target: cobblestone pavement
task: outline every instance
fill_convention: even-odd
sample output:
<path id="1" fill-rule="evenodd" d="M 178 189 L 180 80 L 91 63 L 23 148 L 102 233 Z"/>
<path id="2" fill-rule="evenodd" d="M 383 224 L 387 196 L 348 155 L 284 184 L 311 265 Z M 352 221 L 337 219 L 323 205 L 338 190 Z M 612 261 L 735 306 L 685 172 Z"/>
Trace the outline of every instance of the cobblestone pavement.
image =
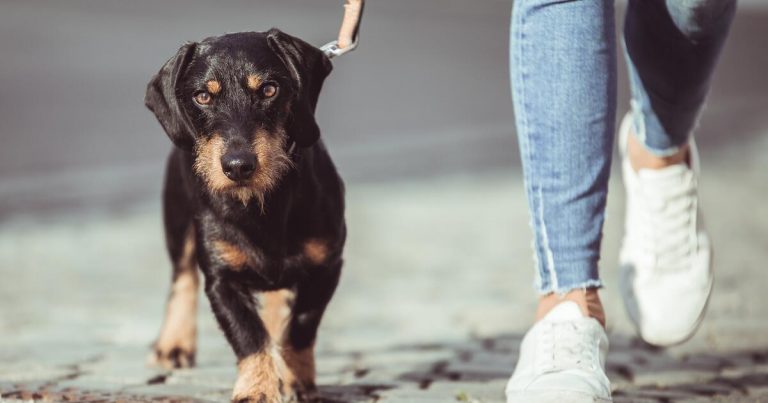
<path id="1" fill-rule="evenodd" d="M 320 355 L 320 402 L 503 402 L 502 390 L 515 361 L 520 337 L 511 335 L 467 340 L 463 342 L 400 346 L 355 352 L 327 352 Z M 768 398 L 768 354 L 759 352 L 709 353 L 673 357 L 661 351 L 653 350 L 625 337 L 614 336 L 608 363 L 609 376 L 615 389 L 614 398 L 616 402 L 651 402 L 764 401 Z M 22 381 L 0 384 L 5 400 L 80 401 L 148 401 L 152 402 L 209 401 L 226 401 L 235 375 L 234 366 L 203 363 L 198 369 L 159 373 L 134 363 L 144 350 L 126 348 L 117 350 L 104 350 L 74 365 L 63 365 L 45 374 L 49 380 L 29 382 Z"/>
<path id="2" fill-rule="evenodd" d="M 317 350 L 321 402 L 501 402 L 504 383 L 514 367 L 519 341 L 529 324 L 535 300 L 527 214 L 519 176 L 485 174 L 472 177 L 455 177 L 372 184 L 351 184 L 348 193 L 350 235 L 344 276 L 321 329 Z M 157 203 L 115 211 L 79 213 L 68 216 L 25 216 L 4 220 L 0 231 L 0 401 L 226 401 L 235 376 L 234 359 L 204 301 L 201 305 L 198 367 L 170 372 L 145 367 L 145 358 L 160 323 L 169 278 Z M 616 401 L 666 402 L 699 401 L 768 401 L 768 310 L 764 303 L 767 219 L 764 174 L 768 161 L 755 157 L 725 166 L 712 164 L 702 183 L 702 201 L 716 247 L 717 281 L 707 318 L 694 338 L 680 347 L 655 351 L 635 340 L 616 290 L 615 263 L 622 218 L 620 183 L 612 183 L 604 247 L 603 274 L 608 285 L 602 294 L 607 307 L 611 345 L 608 367 Z"/>

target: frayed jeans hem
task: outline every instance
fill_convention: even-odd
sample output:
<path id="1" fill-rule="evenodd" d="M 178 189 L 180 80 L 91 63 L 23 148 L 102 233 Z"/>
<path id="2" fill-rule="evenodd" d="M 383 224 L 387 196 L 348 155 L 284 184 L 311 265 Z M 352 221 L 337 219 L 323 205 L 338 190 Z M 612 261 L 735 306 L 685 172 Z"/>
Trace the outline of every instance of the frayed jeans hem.
<path id="1" fill-rule="evenodd" d="M 601 280 L 590 279 L 579 283 L 568 285 L 561 285 L 556 288 L 552 287 L 540 288 L 537 289 L 538 293 L 542 296 L 554 293 L 560 295 L 564 295 L 571 291 L 575 290 L 584 289 L 588 289 L 592 288 L 599 289 L 604 287 L 603 281 Z"/>

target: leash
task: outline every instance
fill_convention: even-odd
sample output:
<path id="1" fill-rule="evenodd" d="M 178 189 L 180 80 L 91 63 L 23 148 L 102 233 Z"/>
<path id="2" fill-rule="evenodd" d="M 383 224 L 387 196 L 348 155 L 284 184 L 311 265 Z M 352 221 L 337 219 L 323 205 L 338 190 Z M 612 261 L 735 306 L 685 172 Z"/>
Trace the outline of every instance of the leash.
<path id="1" fill-rule="evenodd" d="M 339 38 L 320 47 L 320 50 L 324 52 L 329 59 L 343 55 L 356 49 L 359 42 L 359 29 L 364 8 L 364 0 L 345 0 L 344 9 L 344 14 L 341 27 L 339 33 Z"/>
<path id="2" fill-rule="evenodd" d="M 339 33 L 339 39 L 329 42 L 319 48 L 329 59 L 343 55 L 356 49 L 359 42 L 359 29 L 364 7 L 364 0 L 345 0 L 344 9 L 345 9 L 341 27 Z M 287 153 L 293 161 L 297 164 L 300 154 L 296 142 L 292 141 Z"/>

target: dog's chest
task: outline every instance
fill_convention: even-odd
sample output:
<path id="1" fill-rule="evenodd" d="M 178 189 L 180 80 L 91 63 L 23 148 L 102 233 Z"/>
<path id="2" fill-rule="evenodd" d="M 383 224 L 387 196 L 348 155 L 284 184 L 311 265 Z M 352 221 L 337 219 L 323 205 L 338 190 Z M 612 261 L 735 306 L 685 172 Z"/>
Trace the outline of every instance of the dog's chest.
<path id="1" fill-rule="evenodd" d="M 220 239 L 209 242 L 209 253 L 213 261 L 220 270 L 228 270 L 240 273 L 244 275 L 257 276 L 270 283 L 278 284 L 288 280 L 296 275 L 298 270 L 308 265 L 322 265 L 329 256 L 328 242 L 319 238 L 309 238 L 304 240 L 265 245 L 245 240 L 236 242 Z"/>

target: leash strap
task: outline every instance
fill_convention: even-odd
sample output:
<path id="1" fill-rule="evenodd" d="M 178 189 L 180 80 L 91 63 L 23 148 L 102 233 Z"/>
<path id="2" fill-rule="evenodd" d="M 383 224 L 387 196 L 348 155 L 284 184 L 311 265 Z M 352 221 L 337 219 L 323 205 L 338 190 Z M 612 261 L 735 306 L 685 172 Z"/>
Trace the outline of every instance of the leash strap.
<path id="1" fill-rule="evenodd" d="M 357 48 L 359 41 L 359 29 L 364 7 L 364 0 L 345 0 L 344 9 L 345 9 L 342 24 L 339 33 L 339 38 L 342 42 L 340 45 L 339 40 L 334 40 L 324 45 L 319 49 L 330 59 L 343 55 Z M 293 139 L 288 149 L 288 154 L 294 163 L 298 163 L 301 157 L 301 149 Z"/>
<path id="2" fill-rule="evenodd" d="M 359 29 L 364 8 L 364 0 L 345 0 L 343 21 L 339 33 L 339 39 L 330 42 L 319 48 L 330 59 L 345 54 L 357 48 L 359 41 Z"/>

